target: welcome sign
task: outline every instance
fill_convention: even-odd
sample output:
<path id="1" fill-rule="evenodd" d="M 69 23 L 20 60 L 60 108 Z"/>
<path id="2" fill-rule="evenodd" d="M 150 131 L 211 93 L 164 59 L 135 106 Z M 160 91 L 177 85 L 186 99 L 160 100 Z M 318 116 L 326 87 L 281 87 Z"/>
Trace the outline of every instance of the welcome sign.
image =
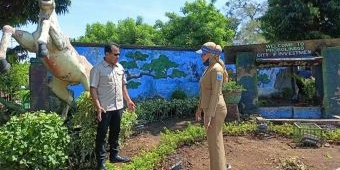
<path id="1" fill-rule="evenodd" d="M 331 46 L 340 46 L 340 38 L 334 39 L 328 39 L 308 40 L 302 41 L 280 42 L 264 44 L 243 45 L 233 46 L 225 46 L 224 51 L 227 64 L 236 64 L 236 57 L 237 53 L 244 52 L 250 52 L 256 54 L 256 61 L 261 62 L 270 62 L 275 61 L 273 62 L 286 61 L 307 61 L 312 60 L 317 62 L 323 58 L 320 55 L 321 48 Z"/>
<path id="2" fill-rule="evenodd" d="M 266 43 L 265 48 L 264 52 L 260 52 L 256 54 L 256 57 L 259 58 L 277 58 L 296 57 L 304 57 L 302 58 L 311 57 L 313 56 L 312 50 L 308 49 L 306 49 L 305 44 L 304 42 L 287 42 L 289 43 L 285 43 L 267 44 Z"/>

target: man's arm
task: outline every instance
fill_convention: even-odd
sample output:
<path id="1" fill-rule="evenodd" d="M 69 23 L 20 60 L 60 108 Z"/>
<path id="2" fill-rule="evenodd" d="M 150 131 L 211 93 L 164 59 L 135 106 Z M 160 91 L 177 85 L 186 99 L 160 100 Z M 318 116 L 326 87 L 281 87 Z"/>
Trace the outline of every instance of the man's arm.
<path id="1" fill-rule="evenodd" d="M 106 112 L 104 108 L 101 105 L 98 98 L 97 88 L 91 86 L 90 88 L 90 92 L 92 99 L 94 106 L 95 104 L 97 116 L 98 121 L 99 121 L 103 120 L 101 118 L 101 113 L 104 112 L 104 113 Z"/>
<path id="2" fill-rule="evenodd" d="M 94 104 L 96 108 L 100 108 L 101 107 L 98 97 L 97 88 L 91 86 L 90 89 L 90 93 L 92 98 L 93 104 Z"/>
<path id="3" fill-rule="evenodd" d="M 122 86 L 123 96 L 127 104 L 129 110 L 131 111 L 135 111 L 135 105 L 129 96 L 126 86 L 126 84 L 123 84 Z"/>

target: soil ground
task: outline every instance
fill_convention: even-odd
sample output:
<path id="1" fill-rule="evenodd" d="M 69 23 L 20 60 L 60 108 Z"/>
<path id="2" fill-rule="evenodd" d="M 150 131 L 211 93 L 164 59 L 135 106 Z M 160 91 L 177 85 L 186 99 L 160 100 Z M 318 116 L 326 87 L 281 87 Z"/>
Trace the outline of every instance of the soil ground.
<path id="1" fill-rule="evenodd" d="M 275 136 L 271 136 L 267 138 L 260 139 L 251 135 L 245 136 L 224 136 L 224 144 L 227 162 L 231 165 L 232 170 L 277 170 L 285 169 L 280 165 L 284 164 L 282 160 L 289 160 L 294 161 L 294 158 L 306 166 L 310 170 L 335 170 L 340 167 L 340 145 L 334 143 L 324 146 L 315 148 L 307 147 L 302 148 L 292 144 L 292 139 Z M 160 138 L 160 132 L 165 126 L 169 129 L 180 129 L 185 127 L 188 122 L 192 122 L 192 120 L 169 120 L 148 125 L 144 130 L 127 140 L 122 148 L 122 154 L 131 157 L 138 156 L 141 150 L 150 150 L 158 145 Z M 177 149 L 177 153 L 169 156 L 159 166 L 155 167 L 155 170 L 168 170 L 177 163 L 181 162 L 181 169 L 186 170 L 209 170 L 209 164 L 208 147 L 206 141 L 201 142 L 190 146 L 183 146 Z"/>

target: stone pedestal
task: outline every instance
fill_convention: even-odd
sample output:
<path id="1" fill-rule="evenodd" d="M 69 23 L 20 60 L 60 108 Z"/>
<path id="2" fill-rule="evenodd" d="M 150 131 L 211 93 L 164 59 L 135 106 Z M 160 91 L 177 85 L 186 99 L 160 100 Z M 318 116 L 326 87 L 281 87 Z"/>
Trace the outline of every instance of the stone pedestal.
<path id="1" fill-rule="evenodd" d="M 240 112 L 239 114 L 238 104 L 227 104 L 227 115 L 225 119 L 225 121 L 236 121 L 240 120 Z"/>
<path id="2" fill-rule="evenodd" d="M 40 59 L 32 58 L 30 62 L 31 62 L 31 64 L 29 70 L 29 75 L 30 101 L 30 110 L 32 111 L 45 110 L 45 111 L 49 110 L 49 95 L 48 82 L 47 75 L 48 73 Z"/>

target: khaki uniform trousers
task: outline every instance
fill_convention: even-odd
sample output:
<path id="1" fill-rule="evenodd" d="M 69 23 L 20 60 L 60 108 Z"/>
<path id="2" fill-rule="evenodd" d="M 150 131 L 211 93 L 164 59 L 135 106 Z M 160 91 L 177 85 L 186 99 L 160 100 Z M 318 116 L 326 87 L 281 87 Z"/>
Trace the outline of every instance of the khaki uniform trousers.
<path id="1" fill-rule="evenodd" d="M 211 125 L 206 132 L 207 134 L 208 147 L 210 159 L 210 170 L 226 170 L 226 162 L 224 146 L 223 137 L 223 127 L 225 118 L 227 114 L 227 111 L 225 107 L 216 108 L 215 118 L 214 116 L 211 120 Z M 204 109 L 202 110 L 206 113 L 209 109 Z M 204 113 L 204 119 L 208 119 L 207 118 Z"/>

